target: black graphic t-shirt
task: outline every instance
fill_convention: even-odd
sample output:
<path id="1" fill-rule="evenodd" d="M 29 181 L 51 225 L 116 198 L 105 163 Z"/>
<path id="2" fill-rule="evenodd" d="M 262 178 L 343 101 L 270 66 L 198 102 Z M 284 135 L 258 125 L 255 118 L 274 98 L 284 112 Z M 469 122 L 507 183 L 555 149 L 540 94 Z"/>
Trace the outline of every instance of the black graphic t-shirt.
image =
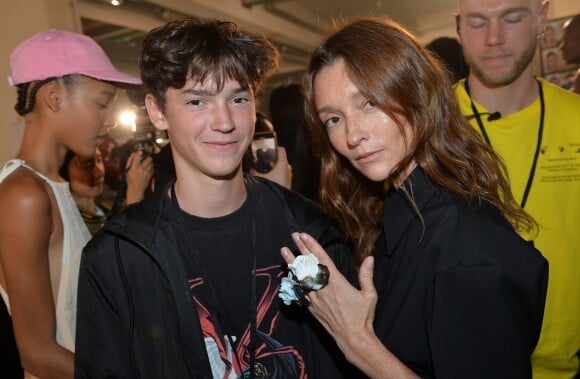
<path id="1" fill-rule="evenodd" d="M 280 247 L 292 245 L 290 233 L 282 203 L 264 184 L 249 181 L 247 185 L 248 197 L 240 209 L 226 216 L 208 219 L 193 216 L 181 210 L 170 199 L 165 200 L 177 233 L 180 250 L 188 277 L 188 283 L 199 317 L 214 378 L 241 378 L 249 376 L 248 370 L 254 358 L 254 370 L 257 375 L 263 374 L 267 377 L 286 378 L 307 378 L 306 367 L 302 353 L 307 338 L 297 324 L 287 322 L 281 312 L 283 304 L 277 296 L 281 277 L 285 274 L 283 261 L 280 255 Z M 255 318 L 256 329 L 252 334 L 252 325 Z M 253 276 L 254 260 L 256 272 Z"/>

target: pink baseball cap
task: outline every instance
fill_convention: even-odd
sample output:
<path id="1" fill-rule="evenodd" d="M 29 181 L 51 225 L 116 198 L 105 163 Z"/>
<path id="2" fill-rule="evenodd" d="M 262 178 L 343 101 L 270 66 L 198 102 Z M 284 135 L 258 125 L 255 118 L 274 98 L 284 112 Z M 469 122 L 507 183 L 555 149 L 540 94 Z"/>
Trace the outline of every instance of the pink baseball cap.
<path id="1" fill-rule="evenodd" d="M 34 35 L 17 46 L 10 56 L 10 66 L 13 74 L 7 78 L 11 86 L 54 77 L 60 77 L 71 74 L 80 74 L 103 81 L 133 85 L 141 85 L 142 81 L 138 78 L 118 71 L 113 65 L 103 49 L 91 38 L 81 34 L 60 30 L 47 30 Z"/>

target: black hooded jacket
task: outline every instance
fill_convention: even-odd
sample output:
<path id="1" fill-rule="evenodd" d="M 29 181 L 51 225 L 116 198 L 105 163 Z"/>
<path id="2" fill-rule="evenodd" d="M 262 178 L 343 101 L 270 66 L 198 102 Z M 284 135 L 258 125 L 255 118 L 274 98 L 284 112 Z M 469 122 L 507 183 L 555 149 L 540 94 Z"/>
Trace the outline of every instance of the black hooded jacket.
<path id="1" fill-rule="evenodd" d="M 79 276 L 75 363 L 75 378 L 211 378 L 211 371 L 199 319 L 187 285 L 186 275 L 178 249 L 175 234 L 163 205 L 163 197 L 168 191 L 163 191 L 127 209 L 104 226 L 84 249 Z M 338 228 L 325 217 L 317 206 L 298 195 L 266 180 L 246 176 L 247 181 L 251 180 L 275 193 L 287 218 L 290 229 L 288 233 L 300 231 L 312 234 L 333 258 L 338 268 L 350 277 L 355 274 L 349 251 Z M 342 377 L 344 358 L 330 338 L 305 310 L 296 308 L 283 316 L 287 325 L 308 336 L 312 343 L 303 351 L 310 378 Z"/>

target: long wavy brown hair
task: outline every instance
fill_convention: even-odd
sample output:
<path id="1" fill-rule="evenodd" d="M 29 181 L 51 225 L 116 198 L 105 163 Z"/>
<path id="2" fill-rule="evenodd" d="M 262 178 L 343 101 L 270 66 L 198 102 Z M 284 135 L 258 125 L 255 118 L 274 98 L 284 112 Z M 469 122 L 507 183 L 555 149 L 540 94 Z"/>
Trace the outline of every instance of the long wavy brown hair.
<path id="1" fill-rule="evenodd" d="M 339 221 L 355 248 L 355 256 L 359 263 L 373 252 L 374 244 L 380 231 L 385 183 L 373 182 L 362 175 L 344 158 L 332 148 L 325 127 L 319 118 L 313 95 L 314 80 L 318 72 L 339 59 L 343 59 L 350 78 L 357 86 L 360 92 L 396 122 L 405 137 L 402 119 L 407 120 L 413 129 L 408 153 L 393 170 L 388 181 L 394 181 L 413 159 L 431 180 L 439 186 L 452 192 L 470 204 L 490 203 L 498 209 L 516 230 L 529 231 L 537 227 L 535 221 L 517 204 L 512 195 L 505 166 L 499 157 L 482 139 L 461 114 L 449 77 L 442 65 L 414 36 L 392 20 L 385 18 L 372 17 L 352 21 L 339 28 L 317 47 L 310 60 L 305 79 L 306 113 L 315 149 L 321 160 L 321 203 L 328 213 Z"/>

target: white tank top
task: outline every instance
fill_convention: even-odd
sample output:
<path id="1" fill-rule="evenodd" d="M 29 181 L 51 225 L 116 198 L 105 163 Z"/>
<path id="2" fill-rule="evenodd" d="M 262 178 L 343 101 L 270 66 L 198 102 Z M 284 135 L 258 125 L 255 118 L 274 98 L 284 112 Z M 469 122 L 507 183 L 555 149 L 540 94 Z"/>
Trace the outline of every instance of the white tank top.
<path id="1" fill-rule="evenodd" d="M 73 352 L 74 348 L 76 319 L 77 287 L 80 261 L 82 249 L 91 237 L 87 227 L 84 223 L 72 196 L 67 182 L 56 182 L 49 179 L 29 166 L 22 160 L 16 159 L 7 162 L 0 170 L 0 183 L 18 167 L 26 167 L 48 183 L 52 189 L 58 205 L 63 225 L 63 237 L 61 266 L 56 303 L 55 305 L 57 326 L 56 331 L 56 339 L 60 345 Z M 5 290 L 0 284 L 0 293 L 10 313 L 9 299 Z"/>

